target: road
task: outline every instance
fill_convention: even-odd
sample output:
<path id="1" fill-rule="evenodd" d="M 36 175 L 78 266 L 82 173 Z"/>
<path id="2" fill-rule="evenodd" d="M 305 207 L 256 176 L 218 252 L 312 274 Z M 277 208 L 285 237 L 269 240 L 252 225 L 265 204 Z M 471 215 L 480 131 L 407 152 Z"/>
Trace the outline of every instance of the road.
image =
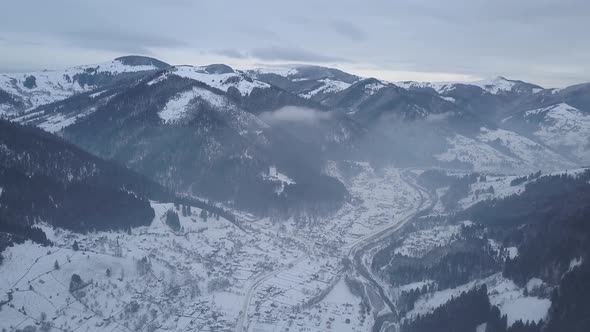
<path id="1" fill-rule="evenodd" d="M 350 250 L 348 255 L 352 262 L 355 269 L 364 278 L 375 288 L 393 313 L 396 312 L 395 306 L 388 297 L 379 283 L 375 279 L 368 268 L 363 264 L 363 256 L 374 248 L 380 245 L 385 238 L 391 236 L 391 234 L 398 231 L 409 221 L 414 219 L 418 213 L 422 211 L 425 204 L 429 199 L 425 198 L 424 192 L 427 192 L 418 186 L 410 179 L 411 175 L 405 174 L 401 177 L 405 182 L 419 193 L 420 197 L 420 202 L 413 212 L 410 213 L 401 219 L 395 224 L 389 225 L 378 231 L 367 236 L 356 242 Z"/>
<path id="2" fill-rule="evenodd" d="M 416 190 L 420 196 L 420 202 L 416 208 L 397 222 L 383 227 L 370 234 L 362 237 L 349 244 L 351 247 L 348 253 L 348 257 L 353 263 L 353 268 L 374 287 L 393 313 L 397 313 L 395 307 L 382 288 L 372 275 L 370 271 L 363 263 L 363 258 L 365 254 L 381 244 L 383 240 L 399 230 L 409 221 L 414 219 L 418 213 L 425 210 L 424 205 L 429 202 L 429 209 L 436 203 L 430 197 L 426 198 L 425 195 L 430 196 L 427 190 L 418 186 L 413 180 L 409 170 L 405 170 L 402 176 L 403 181 Z M 248 288 L 236 326 L 235 331 L 240 332 L 247 331 L 249 322 L 248 312 L 251 301 L 257 287 L 265 281 L 288 269 L 292 266 L 300 262 L 304 259 L 309 258 L 307 253 L 294 261 L 275 270 L 264 272 L 256 276 Z"/>
<path id="3" fill-rule="evenodd" d="M 431 196 L 427 190 L 419 186 L 411 179 L 411 175 L 406 174 L 410 171 L 404 171 L 407 173 L 402 177 L 404 181 L 418 192 L 420 196 L 420 202 L 413 212 L 401 219 L 400 221 L 366 237 L 357 243 L 350 249 L 349 256 L 353 264 L 354 269 L 375 289 L 384 302 L 390 309 L 394 319 L 397 318 L 397 310 L 381 285 L 375 279 L 371 273 L 371 269 L 364 265 L 363 257 L 381 244 L 384 238 L 388 237 L 399 230 L 408 222 L 415 219 L 418 214 L 424 211 L 432 209 L 436 203 L 436 199 Z M 386 321 L 381 319 L 379 325 L 383 324 Z M 381 329 L 373 327 L 373 331 Z M 425 207 L 426 202 L 430 203 Z"/>
<path id="4" fill-rule="evenodd" d="M 273 277 L 297 264 L 309 256 L 305 254 L 293 261 L 286 265 L 274 270 L 263 272 L 256 276 L 247 291 L 245 297 L 239 317 L 236 326 L 235 331 L 240 332 L 247 331 L 248 323 L 248 313 L 253 294 L 254 294 L 257 287 L 269 278 Z"/>

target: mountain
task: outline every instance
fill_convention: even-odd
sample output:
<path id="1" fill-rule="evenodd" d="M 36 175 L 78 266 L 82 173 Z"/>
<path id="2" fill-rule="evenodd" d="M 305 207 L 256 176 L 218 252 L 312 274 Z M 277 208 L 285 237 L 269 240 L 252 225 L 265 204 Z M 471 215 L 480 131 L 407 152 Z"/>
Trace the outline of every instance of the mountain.
<path id="1" fill-rule="evenodd" d="M 550 106 L 529 110 L 523 111 L 502 120 L 503 123 L 507 126 L 528 134 L 544 144 L 568 156 L 572 159 L 584 164 L 590 163 L 590 114 L 582 111 L 566 103 L 562 102 Z"/>
<path id="2" fill-rule="evenodd" d="M 4 114 L 18 122 L 31 124 L 60 135 L 83 148 L 104 158 L 115 160 L 175 190 L 224 202 L 258 213 L 294 211 L 310 205 L 316 210 L 334 210 L 347 196 L 342 186 L 322 173 L 326 159 L 362 159 L 377 163 L 392 163 L 409 166 L 434 166 L 452 169 L 515 173 L 536 171 L 540 168 L 556 170 L 575 167 L 588 162 L 589 85 L 583 84 L 561 89 L 546 89 L 534 84 L 502 77 L 477 82 L 389 82 L 372 78 L 362 78 L 336 69 L 316 66 L 296 66 L 242 71 L 223 64 L 202 66 L 170 65 L 152 58 L 131 56 L 116 59 L 101 65 L 83 66 L 43 75 L 37 73 L 2 76 L 10 83 L 0 93 Z M 37 85 L 28 93 L 24 85 L 28 76 L 34 76 Z M 314 184 L 329 183 L 318 190 Z M 274 169 L 280 176 L 270 176 Z M 318 191 L 312 200 L 309 193 Z M 249 195 L 250 189 L 259 195 Z"/>
<path id="3" fill-rule="evenodd" d="M 433 210 L 433 206 L 407 226 L 405 230 L 389 239 L 390 244 L 377 252 L 372 261 L 372 269 L 389 287 L 397 309 L 393 315 L 383 318 L 401 322 L 400 331 L 432 331 L 443 325 L 450 331 L 582 331 L 588 327 L 587 313 L 589 309 L 586 299 L 589 293 L 587 282 L 590 269 L 587 258 L 590 253 L 588 219 L 590 212 L 590 169 L 579 169 L 574 171 L 549 174 L 536 173 L 520 177 L 473 174 L 460 175 L 432 170 L 420 174 L 421 184 L 433 190 L 446 189 L 440 200 L 449 204 L 449 196 L 460 198 L 457 210 Z M 458 315 L 469 318 L 457 320 Z"/>
<path id="4" fill-rule="evenodd" d="M 46 242 L 43 232 L 35 226 L 39 221 L 79 232 L 96 230 L 127 229 L 132 227 L 151 223 L 154 213 L 147 198 L 154 199 L 169 199 L 173 196 L 165 189 L 146 178 L 114 164 L 100 159 L 51 134 L 37 128 L 15 124 L 4 120 L 0 120 L 0 233 L 2 250 L 10 243 L 31 239 L 41 243 Z"/>
<path id="5" fill-rule="evenodd" d="M 207 68 L 179 67 L 170 69 L 118 90 L 117 95 L 103 104 L 91 103 L 93 111 L 65 129 L 62 134 L 67 139 L 104 158 L 115 160 L 175 190 L 224 202 L 232 202 L 236 207 L 264 214 L 274 210 L 285 214 L 288 210 L 304 208 L 317 213 L 339 207 L 346 194 L 344 187 L 336 180 L 321 174 L 321 152 L 317 147 L 274 129 L 254 114 L 243 109 L 243 100 L 249 98 L 258 89 L 273 89 L 235 73 L 226 70 L 209 72 Z M 242 95 L 239 99 L 232 96 L 232 90 Z"/>
<path id="6" fill-rule="evenodd" d="M 247 71 L 257 79 L 295 94 L 307 99 L 320 102 L 327 96 L 333 93 L 346 89 L 352 84 L 360 80 L 361 78 L 336 69 L 317 66 L 303 65 L 290 68 L 264 68 Z"/>
<path id="7" fill-rule="evenodd" d="M 138 56 L 125 56 L 104 63 L 74 67 L 62 70 L 50 71 L 46 70 L 37 72 L 8 74 L 0 74 L 0 116 L 10 118 L 26 115 L 31 110 L 39 106 L 62 100 L 77 94 L 136 80 L 145 75 L 169 67 L 169 65 L 156 59 Z"/>

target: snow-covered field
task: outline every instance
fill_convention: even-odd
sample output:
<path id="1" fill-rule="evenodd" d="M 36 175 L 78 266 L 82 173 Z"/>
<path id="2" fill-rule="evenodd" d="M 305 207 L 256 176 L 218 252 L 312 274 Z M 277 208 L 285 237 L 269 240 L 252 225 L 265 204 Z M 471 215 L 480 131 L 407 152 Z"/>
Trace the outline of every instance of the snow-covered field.
<path id="1" fill-rule="evenodd" d="M 545 144 L 556 149 L 564 148 L 571 149 L 573 155 L 578 158 L 583 162 L 590 162 L 590 115 L 587 114 L 565 103 L 561 103 L 548 107 L 527 111 L 525 113 L 525 119 L 542 116 L 542 120 L 534 135 Z"/>
<path id="2" fill-rule="evenodd" d="M 458 161 L 473 165 L 474 171 L 487 172 L 509 172 L 518 173 L 536 171 L 540 169 L 558 170 L 576 167 L 575 163 L 567 161 L 560 155 L 540 144 L 514 132 L 502 129 L 493 130 L 482 127 L 479 134 L 474 138 L 457 134 L 446 139 L 449 147 L 446 151 L 435 155 L 436 159 L 446 162 Z"/>
<path id="3" fill-rule="evenodd" d="M 414 309 L 407 314 L 405 318 L 409 318 L 432 311 L 443 304 L 447 302 L 453 297 L 458 297 L 461 293 L 485 284 L 487 287 L 491 304 L 498 306 L 502 314 L 507 316 L 509 326 L 519 319 L 524 322 L 529 321 L 533 321 L 537 322 L 546 318 L 551 302 L 549 299 L 545 299 L 532 296 L 526 296 L 523 288 L 518 287 L 510 280 L 502 277 L 501 272 L 484 279 L 471 282 L 452 289 L 447 289 L 424 295 L 416 301 Z"/>
<path id="4" fill-rule="evenodd" d="M 233 326 L 240 309 L 240 298 L 247 280 L 255 274 L 275 268 L 303 254 L 296 245 L 278 235 L 271 238 L 262 233 L 252 235 L 245 233 L 226 220 L 209 217 L 206 222 L 199 217 L 200 210 L 193 207 L 191 216 L 180 216 L 182 229 L 175 233 L 163 222 L 162 215 L 174 205 L 152 202 L 157 216 L 150 226 L 133 229 L 132 233 L 100 232 L 83 235 L 44 227 L 55 246 L 46 248 L 28 242 L 6 250 L 6 262 L 0 267 L 1 289 L 2 294 L 12 293 L 12 299 L 0 312 L 0 326 L 8 328 L 31 325 L 40 320 L 43 312 L 52 326 L 81 330 L 101 330 L 108 325 L 111 330 L 150 329 L 151 325 L 170 330 L 210 328 L 228 329 Z M 88 284 L 84 289 L 85 295 L 77 298 L 68 292 L 71 277 L 75 272 Z M 142 257 L 146 257 L 149 268 L 140 268 Z M 79 252 L 71 248 L 75 240 L 80 246 Z"/>
<path id="5" fill-rule="evenodd" d="M 402 245 L 395 249 L 395 254 L 411 257 L 419 258 L 422 257 L 436 247 L 448 245 L 452 241 L 453 237 L 460 233 L 461 225 L 447 225 L 443 226 L 438 226 L 410 233 L 403 241 Z"/>
<path id="6" fill-rule="evenodd" d="M 317 81 L 322 83 L 321 86 L 311 91 L 310 91 L 300 95 L 307 99 L 311 98 L 316 95 L 321 94 L 337 92 L 341 91 L 349 87 L 352 84 L 327 78 L 323 79 Z"/>

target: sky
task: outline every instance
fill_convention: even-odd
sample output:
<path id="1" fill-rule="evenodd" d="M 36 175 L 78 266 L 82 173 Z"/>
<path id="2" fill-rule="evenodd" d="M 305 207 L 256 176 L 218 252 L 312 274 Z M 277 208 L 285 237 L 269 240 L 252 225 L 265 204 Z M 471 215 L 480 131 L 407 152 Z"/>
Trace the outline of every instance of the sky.
<path id="1" fill-rule="evenodd" d="M 313 64 L 338 68 L 358 75 L 396 81 L 408 80 L 427 81 L 467 81 L 499 76 L 531 82 L 547 87 L 558 87 L 590 81 L 590 0 L 369 0 L 363 1 L 335 0 L 261 1 L 187 0 L 3 0 L 0 12 L 0 73 L 64 68 L 69 66 L 104 62 L 119 56 L 132 54 L 152 56 L 171 64 L 203 65 L 213 63 L 223 63 L 242 69 L 290 64 Z"/>

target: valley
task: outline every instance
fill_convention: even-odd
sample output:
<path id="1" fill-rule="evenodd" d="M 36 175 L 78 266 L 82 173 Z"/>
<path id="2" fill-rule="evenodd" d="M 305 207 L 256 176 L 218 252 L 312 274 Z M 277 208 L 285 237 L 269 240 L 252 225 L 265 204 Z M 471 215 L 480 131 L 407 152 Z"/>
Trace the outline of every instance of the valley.
<path id="1" fill-rule="evenodd" d="M 156 215 L 150 226 L 135 228 L 130 233 L 94 232 L 83 235 L 43 226 L 54 246 L 47 249 L 29 242 L 10 248 L 0 272 L 5 287 L 1 293 L 12 294 L 0 313 L 0 319 L 14 328 L 44 322 L 55 328 L 66 330 L 90 330 L 100 327 L 116 331 L 147 330 L 154 326 L 167 330 L 299 331 L 316 331 L 348 329 L 362 331 L 371 328 L 374 313 L 362 311 L 361 298 L 350 294 L 344 282 L 345 278 L 359 278 L 366 285 L 368 294 L 383 304 L 377 289 L 369 289 L 378 285 L 365 264 L 386 235 L 402 227 L 425 203 L 424 193 L 414 185 L 408 171 L 386 168 L 381 174 L 364 164 L 362 171 L 348 180 L 355 204 L 346 205 L 336 216 L 326 220 L 317 220 L 303 228 L 296 228 L 294 223 L 277 223 L 267 219 L 249 220 L 243 231 L 223 218 L 208 217 L 206 221 L 199 217 L 200 210 L 193 207 L 190 216 L 179 216 L 181 229 L 175 232 L 163 222 L 165 212 L 176 208 L 171 204 L 152 202 Z M 83 296 L 68 294 L 69 277 L 75 272 L 87 283 Z M 79 251 L 71 249 L 74 242 L 78 243 Z M 381 304 L 379 314 L 389 310 Z M 335 294 L 334 288 L 349 295 Z"/>

